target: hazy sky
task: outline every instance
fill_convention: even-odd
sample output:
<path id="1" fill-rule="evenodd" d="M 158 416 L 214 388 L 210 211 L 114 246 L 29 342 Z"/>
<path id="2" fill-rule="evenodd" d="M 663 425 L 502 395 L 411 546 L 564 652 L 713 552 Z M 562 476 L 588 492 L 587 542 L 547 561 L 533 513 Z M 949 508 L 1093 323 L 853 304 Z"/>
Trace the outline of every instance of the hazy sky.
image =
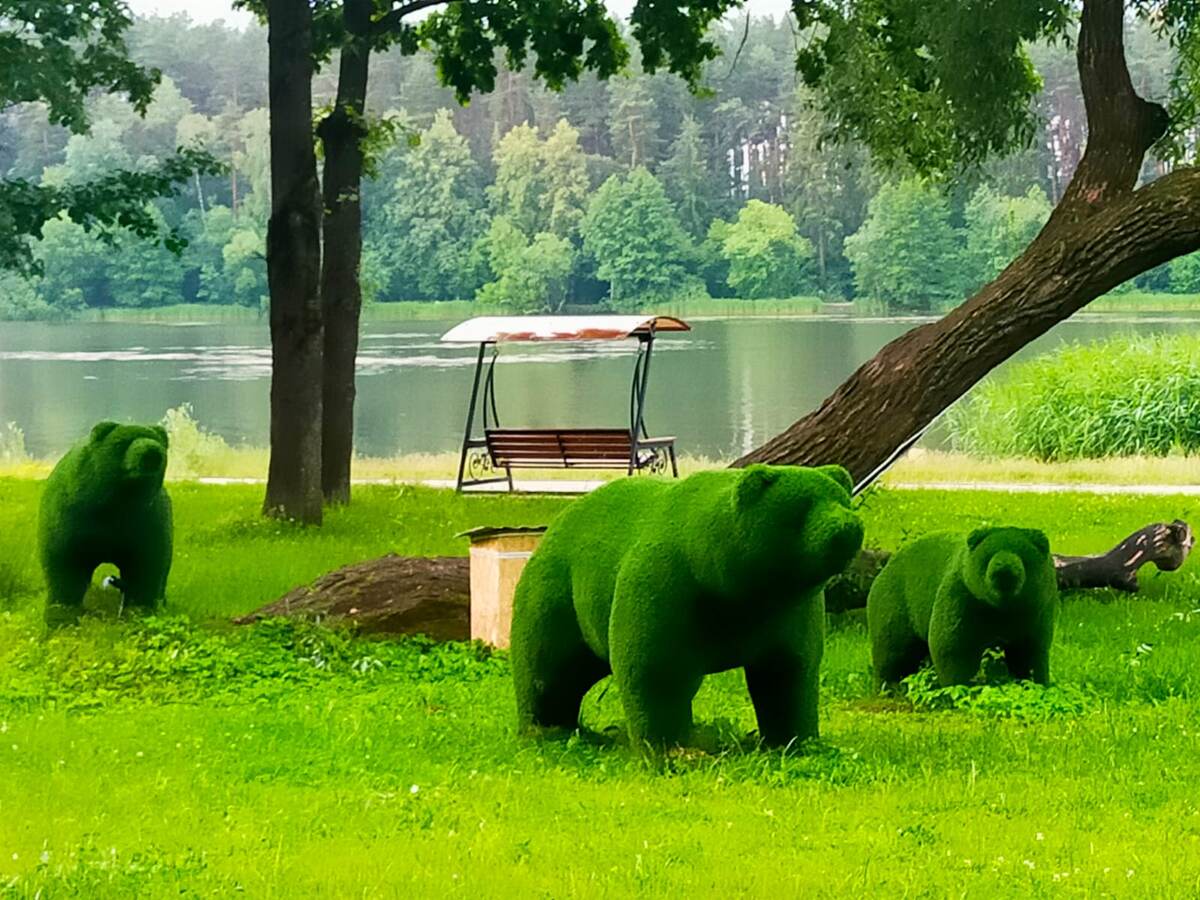
<path id="1" fill-rule="evenodd" d="M 168 15 L 180 12 L 187 12 L 193 20 L 207 22 L 220 19 L 239 24 L 250 21 L 251 17 L 247 13 L 233 11 L 231 0 L 128 0 L 131 9 L 138 15 Z M 748 0 L 746 6 L 754 15 L 771 15 L 777 17 L 790 8 L 790 0 Z M 634 0 L 608 0 L 610 7 L 625 16 L 632 7 Z"/>

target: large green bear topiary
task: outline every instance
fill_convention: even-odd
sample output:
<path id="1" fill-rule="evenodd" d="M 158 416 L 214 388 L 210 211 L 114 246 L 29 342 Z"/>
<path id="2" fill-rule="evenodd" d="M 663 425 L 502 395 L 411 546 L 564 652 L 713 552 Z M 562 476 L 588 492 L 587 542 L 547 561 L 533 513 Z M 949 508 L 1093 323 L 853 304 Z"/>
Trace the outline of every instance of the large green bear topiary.
<path id="1" fill-rule="evenodd" d="M 823 584 L 851 562 L 862 544 L 862 525 L 850 508 L 850 478 L 839 466 L 809 469 L 755 466 L 740 470 L 704 472 L 678 482 L 629 479 L 610 484 L 575 502 L 553 522 L 525 569 L 515 593 L 511 637 L 511 657 L 520 729 L 576 728 L 583 695 L 610 671 L 619 687 L 632 739 L 658 746 L 683 742 L 691 729 L 691 703 L 704 675 L 743 666 L 763 741 L 778 745 L 818 735 L 818 679 L 824 631 Z"/>
<path id="2" fill-rule="evenodd" d="M 76 621 L 95 568 L 104 563 L 116 564 L 126 604 L 151 609 L 163 598 L 172 558 L 172 510 L 163 482 L 167 459 L 168 436 L 163 428 L 125 425 L 105 421 L 94 426 L 88 439 L 75 446 L 59 461 L 45 483 L 40 509 L 39 548 L 48 589 L 46 620 L 52 626 Z"/>
<path id="3" fill-rule="evenodd" d="M 914 672 L 930 657 L 942 685 L 965 684 L 977 675 L 985 649 L 1002 648 L 1011 676 L 1049 683 L 1049 657 L 1058 605 L 1057 581 L 1048 541 L 1041 531 L 1009 527 L 979 529 L 968 535 L 944 532 L 920 538 L 893 555 L 872 585 L 868 598 L 867 614 L 875 675 L 883 684 L 894 683 Z"/>

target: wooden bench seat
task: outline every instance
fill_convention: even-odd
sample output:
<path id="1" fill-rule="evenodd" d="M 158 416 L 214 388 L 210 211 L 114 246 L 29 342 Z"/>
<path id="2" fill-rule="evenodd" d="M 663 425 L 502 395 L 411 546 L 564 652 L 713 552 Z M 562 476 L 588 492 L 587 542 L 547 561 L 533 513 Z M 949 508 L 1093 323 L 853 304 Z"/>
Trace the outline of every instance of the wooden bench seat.
<path id="1" fill-rule="evenodd" d="M 527 468 L 594 468 L 625 469 L 632 472 L 653 465 L 663 452 L 675 471 L 674 436 L 637 439 L 635 449 L 629 429 L 610 428 L 605 429 L 488 429 L 485 433 L 486 446 L 494 466 L 500 469 Z"/>

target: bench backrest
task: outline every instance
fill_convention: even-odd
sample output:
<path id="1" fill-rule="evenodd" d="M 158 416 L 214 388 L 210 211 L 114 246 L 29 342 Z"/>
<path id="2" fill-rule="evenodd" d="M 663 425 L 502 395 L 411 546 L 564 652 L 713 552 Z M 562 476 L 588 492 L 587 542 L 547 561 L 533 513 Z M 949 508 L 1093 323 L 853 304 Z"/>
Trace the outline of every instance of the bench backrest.
<path id="1" fill-rule="evenodd" d="M 627 468 L 632 450 L 630 432 L 625 429 L 491 429 L 486 432 L 488 450 L 496 466 L 515 468 L 556 467 Z"/>

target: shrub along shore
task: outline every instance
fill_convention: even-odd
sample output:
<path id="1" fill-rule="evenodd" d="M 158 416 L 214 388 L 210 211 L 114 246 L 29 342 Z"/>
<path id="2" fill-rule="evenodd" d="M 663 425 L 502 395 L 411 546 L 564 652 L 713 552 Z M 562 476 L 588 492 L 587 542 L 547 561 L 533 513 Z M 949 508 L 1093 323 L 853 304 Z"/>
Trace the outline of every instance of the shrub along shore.
<path id="1" fill-rule="evenodd" d="M 696 745 L 653 766 L 624 747 L 617 691 L 599 685 L 584 704 L 586 732 L 562 742 L 517 740 L 507 658 L 470 645 L 357 639 L 345 633 L 277 621 L 235 629 L 227 621 L 337 566 L 389 552 L 411 555 L 464 554 L 467 544 L 453 534 L 472 525 L 544 523 L 570 500 L 471 496 L 411 487 L 363 487 L 318 530 L 261 519 L 259 487 L 173 484 L 178 541 L 167 607 L 161 618 L 116 621 L 103 592 L 85 625 L 43 638 L 37 620 L 42 585 L 29 535 L 41 486 L 34 480 L 0 479 L 0 838 L 0 886 L 8 895 L 113 897 L 276 892 L 306 896 L 492 894 L 498 870 L 512 895 L 943 895 L 971 885 L 979 894 L 1192 897 L 1200 890 L 1199 731 L 1200 562 L 1190 561 L 1176 574 L 1144 574 L 1141 596 L 1092 592 L 1065 601 L 1056 637 L 1050 690 L 1002 683 L 947 695 L 917 678 L 906 701 L 873 696 L 864 626 L 853 616 L 831 621 L 822 675 L 822 742 L 784 753 L 755 749 L 752 713 L 740 672 L 710 678 L 696 701 Z M 1200 522 L 1200 499 L 884 490 L 860 503 L 870 543 L 890 549 L 925 531 L 1003 522 L 1044 529 L 1061 553 L 1098 552 L 1146 522 L 1178 517 Z"/>

